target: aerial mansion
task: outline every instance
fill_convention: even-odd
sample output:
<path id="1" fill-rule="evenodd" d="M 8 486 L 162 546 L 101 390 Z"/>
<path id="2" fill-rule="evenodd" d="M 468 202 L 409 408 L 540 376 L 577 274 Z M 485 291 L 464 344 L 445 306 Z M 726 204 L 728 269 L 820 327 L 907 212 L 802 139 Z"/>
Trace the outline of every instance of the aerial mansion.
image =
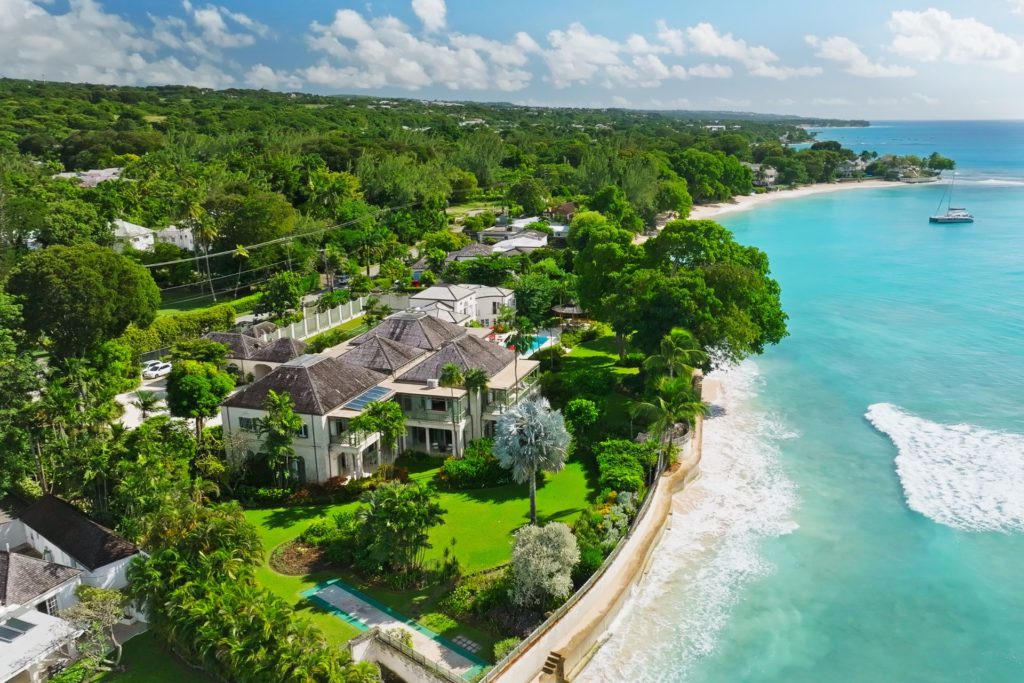
<path id="1" fill-rule="evenodd" d="M 398 451 L 411 450 L 437 455 L 460 454 L 468 441 L 493 434 L 495 421 L 506 409 L 536 392 L 538 362 L 516 358 L 516 353 L 491 340 L 489 329 L 462 327 L 417 310 L 393 314 L 376 327 L 351 340 L 316 355 L 306 354 L 288 361 L 227 399 L 221 409 L 226 444 L 239 456 L 254 457 L 261 450 L 260 420 L 266 416 L 264 408 L 269 391 L 289 393 L 304 424 L 296 433 L 291 474 L 300 481 L 325 481 L 333 477 L 360 477 L 370 475 L 380 464 L 392 461 Z M 349 430 L 350 422 L 373 401 L 396 401 L 405 416 L 405 434 L 400 437 L 394 453 L 382 447 L 380 435 Z M 464 371 L 481 368 L 488 377 L 487 388 L 470 396 L 464 388 L 440 386 L 442 367 L 452 363 Z"/>

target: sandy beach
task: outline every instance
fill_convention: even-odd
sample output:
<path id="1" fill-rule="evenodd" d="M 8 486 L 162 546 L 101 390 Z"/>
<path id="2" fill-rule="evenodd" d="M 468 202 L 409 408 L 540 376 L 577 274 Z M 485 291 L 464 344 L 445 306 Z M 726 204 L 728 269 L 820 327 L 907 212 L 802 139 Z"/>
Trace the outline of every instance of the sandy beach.
<path id="1" fill-rule="evenodd" d="M 794 199 L 814 195 L 849 190 L 906 187 L 913 187 L 914 184 L 877 180 L 864 180 L 839 183 L 820 183 L 794 189 L 782 190 L 761 194 L 735 197 L 729 202 L 714 204 L 694 206 L 689 217 L 692 220 L 708 219 L 726 213 L 751 209 L 764 204 L 786 199 Z"/>

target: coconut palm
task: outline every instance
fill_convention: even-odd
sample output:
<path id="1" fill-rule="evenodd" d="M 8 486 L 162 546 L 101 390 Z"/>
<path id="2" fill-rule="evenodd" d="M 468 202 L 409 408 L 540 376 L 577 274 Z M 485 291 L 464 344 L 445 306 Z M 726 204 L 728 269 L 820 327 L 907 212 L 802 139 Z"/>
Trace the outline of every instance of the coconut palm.
<path id="1" fill-rule="evenodd" d="M 530 520 L 533 525 L 537 523 L 536 504 L 536 477 L 538 471 L 558 472 L 564 467 L 570 438 L 561 413 L 551 409 L 547 399 L 538 398 L 515 406 L 500 417 L 497 424 L 493 450 L 495 456 L 503 468 L 510 469 L 516 483 L 529 483 L 530 505 Z"/>
<path id="2" fill-rule="evenodd" d="M 634 402 L 630 407 L 630 413 L 635 418 L 648 420 L 651 433 L 655 435 L 661 446 L 659 450 L 658 473 L 664 468 L 672 434 L 678 424 L 685 423 L 692 426 L 697 416 L 706 414 L 707 406 L 700 399 L 688 375 L 673 377 L 663 376 L 656 385 L 656 392 L 650 401 Z"/>
<path id="3" fill-rule="evenodd" d="M 672 329 L 668 334 L 663 337 L 659 345 L 659 353 L 649 356 L 644 363 L 644 370 L 656 372 L 664 372 L 670 377 L 674 377 L 678 374 L 688 376 L 692 374 L 692 369 L 704 363 L 707 359 L 707 355 L 702 349 L 699 343 L 692 333 L 685 329 L 676 327 Z"/>
<path id="4" fill-rule="evenodd" d="M 240 278 L 243 266 L 249 260 L 249 254 L 245 247 L 239 244 L 236 248 L 232 256 L 238 262 L 238 270 L 236 280 L 236 285 L 234 293 L 234 297 L 237 298 L 240 285 Z"/>
<path id="5" fill-rule="evenodd" d="M 131 404 L 140 411 L 142 420 L 145 421 L 157 408 L 161 400 L 158 396 L 156 392 L 144 390 L 140 390 L 136 392 L 136 398 Z"/>
<path id="6" fill-rule="evenodd" d="M 521 354 L 527 352 L 532 346 L 535 340 L 534 333 L 535 329 L 531 323 L 525 318 L 518 318 L 515 322 L 515 327 L 511 335 L 508 340 L 508 344 L 515 352 L 514 361 L 515 394 L 517 402 L 519 397 L 518 372 L 518 359 Z"/>
<path id="7" fill-rule="evenodd" d="M 447 363 L 442 366 L 439 380 L 439 384 L 450 389 L 451 402 L 450 402 L 452 422 L 453 446 L 453 453 L 459 453 L 458 425 L 455 408 L 456 404 L 455 400 L 454 391 L 456 387 L 462 387 L 464 380 L 464 375 L 461 368 L 454 363 Z"/>
<path id="8" fill-rule="evenodd" d="M 489 389 L 489 378 L 487 372 L 480 368 L 470 368 L 465 372 L 462 384 L 462 388 L 466 390 L 472 416 L 472 431 L 474 439 L 481 437 L 481 423 L 483 403 L 482 399 L 483 393 Z"/>
<path id="9" fill-rule="evenodd" d="M 181 212 L 181 223 L 192 232 L 194 243 L 203 250 L 208 281 L 212 298 L 216 303 L 216 293 L 213 286 L 209 258 L 209 251 L 218 234 L 218 228 L 202 205 L 202 191 L 193 183 L 188 183 L 188 190 L 184 196 Z"/>

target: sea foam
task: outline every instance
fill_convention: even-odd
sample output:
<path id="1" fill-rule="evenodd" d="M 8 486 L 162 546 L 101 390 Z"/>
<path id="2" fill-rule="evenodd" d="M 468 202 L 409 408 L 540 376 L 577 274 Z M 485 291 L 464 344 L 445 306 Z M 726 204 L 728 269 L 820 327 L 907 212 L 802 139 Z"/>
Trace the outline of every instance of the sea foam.
<path id="1" fill-rule="evenodd" d="M 797 437 L 778 417 L 747 405 L 762 384 L 755 364 L 748 361 L 727 371 L 712 373 L 707 379 L 721 381 L 721 390 L 711 417 L 705 420 L 701 477 L 677 497 L 672 527 L 664 534 L 645 579 L 610 630 L 612 635 L 578 679 L 586 683 L 629 681 L 681 681 L 698 661 L 715 651 L 718 637 L 746 583 L 773 570 L 762 557 L 760 543 L 767 537 L 789 533 L 797 528 L 790 515 L 796 501 L 795 487 L 780 468 L 778 441 Z"/>
<path id="2" fill-rule="evenodd" d="M 947 425 L 917 417 L 892 404 L 881 403 L 869 406 L 866 417 L 880 431 L 887 435 L 897 448 L 896 466 L 909 507 L 937 522 L 957 529 L 973 531 L 1024 531 L 1024 435 L 991 430 L 969 424 Z"/>

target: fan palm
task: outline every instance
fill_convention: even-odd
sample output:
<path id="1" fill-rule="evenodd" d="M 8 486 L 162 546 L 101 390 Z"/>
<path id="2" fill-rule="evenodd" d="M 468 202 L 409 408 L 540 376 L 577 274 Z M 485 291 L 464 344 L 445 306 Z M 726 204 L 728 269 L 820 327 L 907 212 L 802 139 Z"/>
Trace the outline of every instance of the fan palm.
<path id="1" fill-rule="evenodd" d="M 538 471 L 558 472 L 564 467 L 570 438 L 560 411 L 552 411 L 547 400 L 542 397 L 515 406 L 500 417 L 497 424 L 493 450 L 495 456 L 503 468 L 510 469 L 516 483 L 529 483 L 530 507 L 530 520 L 533 525 L 537 523 L 536 504 L 536 477 Z"/>
<path id="2" fill-rule="evenodd" d="M 154 412 L 161 401 L 156 392 L 144 390 L 140 390 L 136 392 L 136 398 L 131 404 L 140 411 L 142 420 L 145 421 L 151 413 Z"/>

